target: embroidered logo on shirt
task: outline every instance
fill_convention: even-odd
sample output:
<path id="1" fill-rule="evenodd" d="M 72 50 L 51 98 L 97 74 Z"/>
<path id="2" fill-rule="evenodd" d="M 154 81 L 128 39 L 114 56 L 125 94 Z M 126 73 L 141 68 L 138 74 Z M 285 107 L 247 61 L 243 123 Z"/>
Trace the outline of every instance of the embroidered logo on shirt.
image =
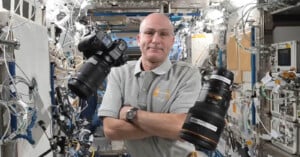
<path id="1" fill-rule="evenodd" d="M 167 100 L 169 100 L 170 96 L 170 90 L 168 89 L 164 91 L 161 91 L 159 87 L 156 87 L 153 92 L 153 97 L 157 97 L 164 98 Z"/>

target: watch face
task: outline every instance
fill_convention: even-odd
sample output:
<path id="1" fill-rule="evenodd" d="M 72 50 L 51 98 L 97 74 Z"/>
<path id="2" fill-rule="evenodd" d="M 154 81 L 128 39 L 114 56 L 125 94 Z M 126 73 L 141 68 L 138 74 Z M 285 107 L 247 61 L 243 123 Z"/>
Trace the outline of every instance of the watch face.
<path id="1" fill-rule="evenodd" d="M 127 115 L 127 119 L 133 119 L 134 117 L 134 113 L 131 109 L 131 111 L 129 111 Z"/>
<path id="2" fill-rule="evenodd" d="M 126 117 L 126 119 L 129 120 L 129 121 L 134 119 L 136 115 L 137 109 L 138 108 L 132 108 L 127 112 Z"/>

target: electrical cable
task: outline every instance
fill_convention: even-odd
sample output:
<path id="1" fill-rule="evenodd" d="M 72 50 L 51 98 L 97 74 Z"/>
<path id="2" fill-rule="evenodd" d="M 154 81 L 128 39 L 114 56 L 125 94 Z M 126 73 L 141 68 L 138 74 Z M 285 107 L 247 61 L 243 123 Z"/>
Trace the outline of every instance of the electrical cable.
<path id="1" fill-rule="evenodd" d="M 260 123 L 264 129 L 267 133 L 269 135 L 271 135 L 270 131 L 266 128 L 261 119 L 260 116 L 257 116 L 257 118 Z"/>
<path id="2" fill-rule="evenodd" d="M 10 71 L 8 65 L 6 51 L 6 45 L 3 45 L 3 50 L 2 48 L 3 52 L 3 56 L 5 67 L 7 71 L 7 73 L 9 77 L 10 80 L 13 80 L 13 78 L 11 74 L 8 72 Z M 10 88 L 12 92 L 13 93 L 17 93 L 17 89 L 14 81 L 10 82 L 12 83 L 12 86 Z M 12 35 L 12 33 L 10 29 L 11 27 L 11 19 L 9 22 L 9 27 L 8 27 L 9 29 L 7 35 L 5 39 L 7 40 L 9 37 L 9 35 Z"/>
<path id="3" fill-rule="evenodd" d="M 7 109 L 8 115 L 15 115 L 17 117 L 19 124 L 15 131 L 14 131 L 8 135 L 9 126 L 10 120 L 11 122 L 10 116 L 7 117 L 9 118 L 8 120 L 7 127 L 4 132 L 4 133 L 1 138 L 1 143 L 5 143 L 9 140 L 12 140 L 19 137 L 28 140 L 29 143 L 33 144 L 34 142 L 34 140 L 32 138 L 31 129 L 32 129 L 34 125 L 36 113 L 35 115 L 34 112 L 30 124 L 29 122 L 29 126 L 27 122 L 28 118 L 29 111 L 28 113 L 27 109 L 26 104 L 20 101 L 5 101 L 1 100 L 0 103 L 2 105 Z M 19 112 L 18 112 L 14 109 L 17 109 L 15 107 L 23 107 L 22 108 L 25 113 Z M 23 132 L 24 132 L 25 128 L 26 130 L 27 135 L 23 134 L 19 134 Z M 14 107 L 11 106 L 14 105 Z"/>
<path id="4" fill-rule="evenodd" d="M 32 99 L 31 96 L 32 94 L 33 100 L 33 102 L 28 102 L 24 101 L 28 104 L 33 104 L 34 106 L 32 107 L 35 107 L 35 100 L 39 95 L 34 86 L 36 86 L 30 82 L 22 77 L 18 76 L 14 76 L 12 81 L 8 79 L 5 79 L 2 84 L 3 84 L 2 89 L 1 95 L 3 100 L 5 98 L 5 94 L 10 93 L 11 89 L 9 84 L 11 83 L 11 82 L 15 84 L 16 88 L 15 89 L 19 91 L 15 94 L 18 96 L 14 97 L 14 95 L 8 94 L 11 96 L 15 99 L 18 100 L 18 99 L 22 99 L 22 95 L 24 96 L 28 96 L 28 100 Z M 18 83 L 19 85 L 20 83 L 26 85 L 28 88 L 28 94 L 25 94 L 21 93 L 17 87 Z M 5 99 L 9 99 L 11 98 L 7 98 Z M 25 73 L 24 75 L 26 76 Z"/>
<path id="5" fill-rule="evenodd" d="M 18 10 L 20 6 L 22 1 L 19 1 L 18 4 L 17 4 L 15 9 L 14 12 L 18 12 L 16 11 Z"/>
<path id="6" fill-rule="evenodd" d="M 268 100 L 268 101 L 272 101 L 273 100 L 272 97 L 267 96 L 265 87 L 266 86 L 262 85 L 259 87 L 259 91 L 261 92 L 259 92 L 261 96 L 264 96 L 262 97 Z"/>
<path id="7" fill-rule="evenodd" d="M 87 109 L 89 105 L 86 101 L 85 99 L 84 102 L 85 106 L 81 109 L 79 109 L 79 115 L 85 110 Z M 80 108 L 81 108 L 81 107 L 80 106 Z"/>
<path id="8" fill-rule="evenodd" d="M 4 141 L 11 140 L 18 138 L 22 138 L 26 139 L 29 143 L 34 144 L 34 140 L 32 139 L 32 135 L 31 130 L 33 127 L 35 122 L 36 116 L 36 107 L 35 100 L 37 95 L 38 95 L 37 91 L 33 90 L 36 89 L 25 79 L 21 77 L 17 76 L 15 76 L 11 82 L 15 83 L 15 85 L 21 83 L 27 85 L 29 89 L 29 93 L 33 94 L 33 105 L 31 108 L 28 104 L 30 103 L 25 103 L 21 100 L 22 98 L 21 94 L 20 93 L 16 93 L 17 97 L 13 98 L 15 100 L 6 100 L 7 104 L 5 106 L 10 115 L 16 116 L 17 120 L 16 118 L 18 124 L 16 129 L 8 136 L 7 137 L 9 126 L 7 126 L 7 128 L 4 134 L 1 139 L 2 143 L 4 139 Z M 3 94 L 7 93 L 11 93 L 11 89 L 9 87 L 8 83 L 9 79 L 7 79 L 3 81 L 2 91 L 3 89 L 5 90 L 0 93 L 2 94 L 2 98 L 4 98 Z M 26 132 L 26 135 L 21 133 Z M 30 114 L 31 115 L 31 119 L 29 119 Z M 10 96 L 14 96 L 16 95 L 12 95 Z M 8 120 L 11 121 L 11 119 Z"/>
<path id="9" fill-rule="evenodd" d="M 34 10 L 33 13 L 30 15 L 32 16 L 27 19 L 25 19 L 27 20 L 17 25 L 12 27 L 12 29 L 14 29 L 20 27 L 25 24 L 29 22 L 36 14 L 37 11 L 35 10 L 37 10 L 36 7 L 37 9 L 36 0 L 32 0 L 34 1 L 34 8 L 33 6 Z M 17 5 L 19 5 L 21 1 L 19 1 L 19 4 Z M 18 9 L 15 9 L 15 13 L 16 11 Z"/>
<path id="10" fill-rule="evenodd" d="M 95 157 L 95 150 L 93 148 L 91 157 Z"/>
<path id="11" fill-rule="evenodd" d="M 29 143 L 33 145 L 34 143 L 35 145 L 35 142 L 32 136 L 32 129 L 34 126 L 37 118 L 36 111 L 35 109 L 33 112 L 33 113 L 31 121 L 28 125 L 25 126 L 27 126 L 26 131 L 27 134 L 26 135 L 24 134 L 19 134 L 15 137 L 18 138 L 22 138 L 26 139 Z"/>
<path id="12" fill-rule="evenodd" d="M 239 24 L 243 25 L 242 26 L 242 32 L 244 33 L 242 33 L 244 37 L 247 37 L 247 34 L 245 32 L 245 22 L 248 22 L 248 17 L 249 17 L 251 12 L 255 9 L 263 8 L 267 6 L 271 6 L 270 4 L 266 3 L 261 3 L 260 5 L 256 5 L 247 9 L 244 14 L 244 10 L 242 11 L 242 15 L 240 19 L 236 22 L 234 29 L 235 29 L 235 40 L 238 46 L 247 52 L 249 52 L 253 53 L 252 50 L 254 48 L 249 47 L 251 48 L 244 47 L 241 43 L 238 37 L 239 35 L 239 33 L 237 33 Z M 257 3 L 250 3 L 246 5 L 243 8 L 249 5 L 255 4 Z M 245 39 L 250 41 L 249 38 L 243 38 Z M 244 20 L 245 16 L 246 18 L 244 22 Z"/>
<path id="13" fill-rule="evenodd" d="M 10 127 L 10 125 L 9 125 L 11 121 L 10 110 L 8 107 L 8 105 L 4 104 L 8 102 L 2 101 L 0 99 L 0 105 L 4 106 L 6 108 L 6 112 L 8 112 L 8 122 L 5 130 L 2 136 L 0 142 L 0 146 L 3 142 L 4 144 L 4 139 L 7 135 L 8 131 Z"/>

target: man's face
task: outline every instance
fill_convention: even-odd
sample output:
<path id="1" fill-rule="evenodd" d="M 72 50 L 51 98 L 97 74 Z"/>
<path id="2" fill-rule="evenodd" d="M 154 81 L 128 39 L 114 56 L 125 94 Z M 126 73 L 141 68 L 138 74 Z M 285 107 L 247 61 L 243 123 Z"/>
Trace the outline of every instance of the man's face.
<path id="1" fill-rule="evenodd" d="M 167 58 L 170 51 L 174 43 L 174 39 L 175 39 L 173 31 L 173 27 L 170 24 L 170 23 L 166 17 L 151 17 L 142 22 L 140 29 L 140 32 L 137 37 L 137 40 L 141 50 L 143 59 L 149 62 L 153 63 L 157 63 L 161 62 L 161 63 Z"/>

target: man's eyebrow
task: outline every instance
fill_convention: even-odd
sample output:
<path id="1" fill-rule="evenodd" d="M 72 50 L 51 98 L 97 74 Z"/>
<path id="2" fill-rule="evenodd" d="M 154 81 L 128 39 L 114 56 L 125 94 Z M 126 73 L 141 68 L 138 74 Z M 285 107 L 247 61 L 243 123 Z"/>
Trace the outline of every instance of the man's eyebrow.
<path id="1" fill-rule="evenodd" d="M 153 31 L 156 32 L 163 33 L 167 33 L 173 36 L 175 35 L 174 30 L 166 28 L 158 29 L 150 28 L 146 28 L 141 31 L 140 32 L 140 33 L 153 32 Z"/>
<path id="2" fill-rule="evenodd" d="M 154 31 L 152 30 L 157 31 L 173 31 L 170 29 L 165 28 L 159 29 L 150 28 L 146 28 L 143 30 L 147 30 L 150 31 L 148 30 Z"/>

